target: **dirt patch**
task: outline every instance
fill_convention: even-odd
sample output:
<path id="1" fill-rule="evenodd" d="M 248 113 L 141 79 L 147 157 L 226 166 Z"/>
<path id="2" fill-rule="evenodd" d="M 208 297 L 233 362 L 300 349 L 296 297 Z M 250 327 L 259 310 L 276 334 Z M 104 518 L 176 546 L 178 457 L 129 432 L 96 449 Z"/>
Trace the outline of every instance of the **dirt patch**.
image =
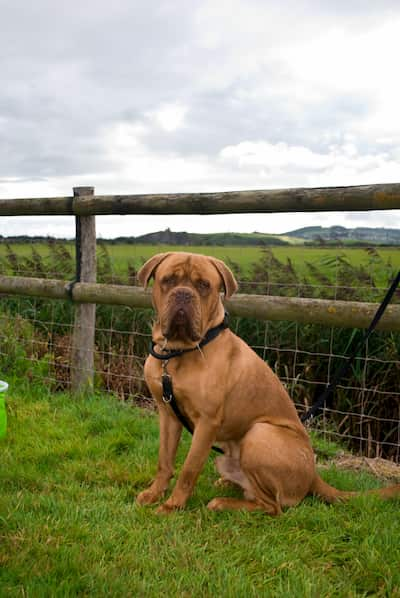
<path id="1" fill-rule="evenodd" d="M 346 469 L 358 471 L 366 471 L 373 474 L 373 475 L 381 480 L 393 482 L 400 482 L 400 465 L 390 461 L 380 458 L 359 457 L 346 454 L 342 454 L 330 461 L 329 464 L 325 464 L 319 465 L 323 468 L 333 465 L 332 464 L 341 469 Z"/>

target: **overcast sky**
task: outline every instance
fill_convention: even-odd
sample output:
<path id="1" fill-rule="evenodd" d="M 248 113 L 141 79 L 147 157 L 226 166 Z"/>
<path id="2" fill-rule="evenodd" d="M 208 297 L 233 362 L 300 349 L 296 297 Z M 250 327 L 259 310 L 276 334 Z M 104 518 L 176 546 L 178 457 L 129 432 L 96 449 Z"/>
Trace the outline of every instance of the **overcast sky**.
<path id="1" fill-rule="evenodd" d="M 320 0 L 170 0 L 166 1 L 104 0 L 0 0 L 0 198 L 71 195 L 73 186 L 94 185 L 98 194 L 206 191 L 400 182 L 400 79 L 398 75 L 400 51 L 400 0 L 337 0 L 325 3 Z M 135 235 L 166 228 L 196 232 L 227 231 L 283 232 L 300 226 L 337 224 L 400 227 L 400 217 L 394 212 L 369 213 L 163 217 L 103 217 L 97 219 L 98 236 Z M 3 218 L 0 222 L 0 234 L 52 234 L 74 236 L 73 218 Z"/>

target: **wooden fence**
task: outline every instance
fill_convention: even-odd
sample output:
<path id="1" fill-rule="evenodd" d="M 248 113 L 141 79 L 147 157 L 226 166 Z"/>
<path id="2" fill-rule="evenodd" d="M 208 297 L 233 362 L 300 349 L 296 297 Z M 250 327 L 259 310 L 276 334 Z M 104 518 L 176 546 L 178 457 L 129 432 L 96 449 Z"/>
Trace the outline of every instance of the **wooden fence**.
<path id="1" fill-rule="evenodd" d="M 82 393 L 93 387 L 94 362 L 95 306 L 101 303 L 130 306 L 136 308 L 146 308 L 151 306 L 149 292 L 137 287 L 96 284 L 96 246 L 95 215 L 140 214 L 202 214 L 349 211 L 389 210 L 400 209 L 400 184 L 307 189 L 289 189 L 209 193 L 95 196 L 93 187 L 76 187 L 71 197 L 6 199 L 0 201 L 0 216 L 73 215 L 76 219 L 76 281 L 66 281 L 19 277 L 0 276 L 0 293 L 65 300 L 72 299 L 76 304 L 71 363 L 71 388 L 74 393 Z M 303 323 L 319 323 L 329 326 L 367 328 L 378 306 L 372 303 L 337 301 L 237 294 L 228 303 L 228 309 L 234 315 L 257 318 L 264 320 L 285 320 Z M 400 305 L 391 305 L 387 310 L 378 327 L 383 330 L 400 331 Z"/>

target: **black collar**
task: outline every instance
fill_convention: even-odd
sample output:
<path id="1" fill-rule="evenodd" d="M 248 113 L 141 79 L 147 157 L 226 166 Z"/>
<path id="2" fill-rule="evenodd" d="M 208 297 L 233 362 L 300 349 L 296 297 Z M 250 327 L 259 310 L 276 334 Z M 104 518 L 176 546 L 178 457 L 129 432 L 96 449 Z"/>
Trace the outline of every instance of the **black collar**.
<path id="1" fill-rule="evenodd" d="M 174 350 L 162 349 L 162 353 L 157 353 L 154 348 L 156 344 L 152 341 L 150 349 L 150 354 L 157 359 L 162 360 L 168 360 L 174 357 L 178 357 L 185 353 L 191 352 L 203 347 L 216 338 L 224 329 L 229 328 L 229 314 L 225 311 L 224 319 L 220 324 L 208 330 L 204 338 L 200 341 L 199 345 L 193 348 L 187 349 L 180 349 Z"/>

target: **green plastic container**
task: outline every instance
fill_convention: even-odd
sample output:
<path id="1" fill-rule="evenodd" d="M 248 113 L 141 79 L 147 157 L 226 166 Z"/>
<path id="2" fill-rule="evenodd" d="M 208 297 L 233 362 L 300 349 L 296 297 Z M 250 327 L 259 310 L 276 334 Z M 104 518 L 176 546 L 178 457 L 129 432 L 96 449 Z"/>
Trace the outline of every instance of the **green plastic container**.
<path id="1" fill-rule="evenodd" d="M 0 439 L 6 435 L 7 423 L 7 417 L 6 410 L 5 401 L 3 393 L 8 389 L 8 384 L 5 382 L 0 380 Z"/>

